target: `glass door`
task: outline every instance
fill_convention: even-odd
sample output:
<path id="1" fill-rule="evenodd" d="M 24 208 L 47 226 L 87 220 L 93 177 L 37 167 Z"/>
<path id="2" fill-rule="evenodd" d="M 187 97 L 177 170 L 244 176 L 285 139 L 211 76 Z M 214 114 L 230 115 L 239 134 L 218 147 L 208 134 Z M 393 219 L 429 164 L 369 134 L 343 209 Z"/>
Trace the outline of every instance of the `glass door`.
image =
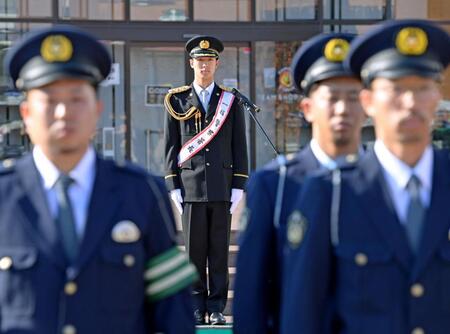
<path id="1" fill-rule="evenodd" d="M 170 88 L 185 85 L 185 54 L 183 46 L 166 45 L 168 46 L 132 46 L 130 52 L 130 66 L 131 70 L 130 77 L 131 119 L 131 159 L 156 174 L 163 175 L 164 169 L 164 148 L 163 135 L 165 111 L 163 102 L 165 95 Z"/>
<path id="2" fill-rule="evenodd" d="M 159 175 L 164 175 L 164 148 L 163 135 L 165 111 L 163 103 L 165 95 L 170 88 L 190 84 L 193 79 L 193 73 L 184 49 L 184 45 L 168 44 L 160 45 L 131 46 L 130 51 L 130 62 L 131 134 L 131 159 L 135 162 Z M 250 49 L 247 44 L 234 44 L 226 43 L 226 47 L 220 58 L 220 64 L 215 79 L 217 84 L 239 89 L 245 95 L 249 96 L 250 76 Z M 249 123 L 247 118 L 247 130 L 249 127 Z M 246 135 L 249 139 L 248 129 Z"/>

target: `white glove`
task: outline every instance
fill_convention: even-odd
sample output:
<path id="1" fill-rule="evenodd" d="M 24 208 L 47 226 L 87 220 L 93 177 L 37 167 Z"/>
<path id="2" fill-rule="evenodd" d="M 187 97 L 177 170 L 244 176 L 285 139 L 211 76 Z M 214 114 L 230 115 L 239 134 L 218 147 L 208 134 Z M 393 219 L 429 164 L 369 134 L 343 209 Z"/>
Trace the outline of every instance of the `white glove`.
<path id="1" fill-rule="evenodd" d="M 242 200 L 243 196 L 243 191 L 244 190 L 240 189 L 233 188 L 231 194 L 230 202 L 231 202 L 230 212 L 232 215 L 241 200 Z"/>
<path id="2" fill-rule="evenodd" d="M 181 189 L 175 189 L 170 191 L 170 197 L 174 204 L 176 208 L 180 215 L 183 213 L 183 209 L 181 204 L 183 201 L 183 199 L 181 195 Z"/>

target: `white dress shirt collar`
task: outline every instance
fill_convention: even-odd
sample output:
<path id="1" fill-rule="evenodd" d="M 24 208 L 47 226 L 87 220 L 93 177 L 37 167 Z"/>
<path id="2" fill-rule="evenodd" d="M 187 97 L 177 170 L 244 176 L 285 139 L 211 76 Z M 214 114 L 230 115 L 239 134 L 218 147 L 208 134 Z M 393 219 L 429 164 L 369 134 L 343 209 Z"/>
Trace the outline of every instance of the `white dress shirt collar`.
<path id="1" fill-rule="evenodd" d="M 417 164 L 412 168 L 393 155 L 384 144 L 383 142 L 376 140 L 374 147 L 374 151 L 377 158 L 381 165 L 383 175 L 385 180 L 397 215 L 401 224 L 406 224 L 407 212 L 410 200 L 410 196 L 406 186 L 410 178 L 414 174 L 419 178 L 421 183 L 420 192 L 420 197 L 424 206 L 428 207 L 431 201 L 433 165 L 433 151 L 431 147 L 427 147 Z"/>
<path id="2" fill-rule="evenodd" d="M 390 176 L 400 189 L 405 189 L 410 178 L 413 174 L 417 176 L 421 183 L 421 187 L 428 192 L 431 192 L 432 182 L 433 160 L 433 151 L 430 145 L 428 146 L 423 153 L 416 165 L 412 168 L 395 156 L 384 144 L 381 140 L 377 140 L 374 145 L 374 151 L 385 173 Z"/>
<path id="3" fill-rule="evenodd" d="M 69 173 L 69 175 L 83 190 L 90 191 L 92 187 L 95 174 L 95 153 L 93 148 L 89 146 L 85 154 L 75 167 Z M 45 155 L 39 146 L 35 146 L 33 150 L 33 158 L 38 171 L 42 178 L 45 189 L 51 189 L 56 182 L 61 172 L 57 168 Z"/>
<path id="4" fill-rule="evenodd" d="M 94 185 L 96 169 L 96 156 L 93 148 L 90 145 L 85 154 L 75 167 L 69 172 L 69 176 L 75 181 L 69 189 L 68 193 L 71 200 L 72 207 L 75 220 L 77 234 L 81 238 L 83 237 L 88 217 L 89 205 Z M 35 146 L 32 153 L 35 164 L 41 178 L 44 188 L 50 213 L 54 217 L 56 217 L 58 208 L 56 193 L 53 187 L 60 175 L 60 171 L 57 168 L 44 154 L 40 147 Z"/>
<path id="5" fill-rule="evenodd" d="M 313 153 L 313 154 L 319 162 L 320 165 L 330 170 L 332 170 L 336 168 L 337 167 L 337 163 L 330 157 L 324 152 L 318 143 L 316 139 L 311 139 L 310 144 L 311 149 Z"/>
<path id="6" fill-rule="evenodd" d="M 196 82 L 193 82 L 193 86 L 195 91 L 197 95 L 197 96 L 201 98 L 201 96 L 200 92 L 205 89 L 207 92 L 208 90 L 208 102 L 211 96 L 212 96 L 212 92 L 214 88 L 215 84 L 213 81 L 208 87 L 204 88 L 200 87 Z"/>

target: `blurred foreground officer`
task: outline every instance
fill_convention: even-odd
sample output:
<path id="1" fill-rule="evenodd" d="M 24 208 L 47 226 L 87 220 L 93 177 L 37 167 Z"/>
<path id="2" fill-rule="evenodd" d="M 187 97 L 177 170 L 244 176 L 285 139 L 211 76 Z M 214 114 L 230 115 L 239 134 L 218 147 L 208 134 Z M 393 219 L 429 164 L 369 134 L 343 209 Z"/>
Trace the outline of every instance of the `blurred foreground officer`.
<path id="1" fill-rule="evenodd" d="M 361 125 L 365 117 L 358 98 L 362 86 L 360 82 L 342 63 L 348 51 L 353 34 L 322 34 L 305 43 L 297 52 L 292 63 L 292 71 L 295 83 L 305 96 L 300 103 L 306 119 L 312 123 L 313 138 L 308 146 L 280 166 L 277 160 L 254 174 L 249 182 L 247 200 L 247 226 L 241 237 L 238 257 L 233 310 L 234 316 L 234 332 L 238 334 L 245 333 L 279 333 L 280 285 L 282 281 L 283 250 L 285 243 L 285 233 L 287 221 L 298 219 L 291 209 L 305 175 L 320 168 L 333 169 L 345 158 L 355 159 L 359 149 Z"/>
<path id="2" fill-rule="evenodd" d="M 186 49 L 190 57 L 190 65 L 194 72 L 194 81 L 191 85 L 175 88 L 169 91 L 165 99 L 166 115 L 165 130 L 166 174 L 165 179 L 171 198 L 182 217 L 183 230 L 187 250 L 200 275 L 200 279 L 194 286 L 193 291 L 195 307 L 195 317 L 198 324 L 203 324 L 207 311 L 210 324 L 224 325 L 226 321 L 222 313 L 226 305 L 228 290 L 228 253 L 231 224 L 231 215 L 236 208 L 243 195 L 243 189 L 248 177 L 248 164 L 244 114 L 233 94 L 227 88 L 217 85 L 214 81 L 214 76 L 219 64 L 219 54 L 224 48 L 221 41 L 211 36 L 195 36 L 186 43 Z M 208 264 L 208 280 L 206 270 Z"/>
<path id="3" fill-rule="evenodd" d="M 97 96 L 97 85 L 110 73 L 111 59 L 105 47 L 88 34 L 72 27 L 64 26 L 37 31 L 28 35 L 7 54 L 6 68 L 17 88 L 26 92 L 26 98 L 19 108 L 34 148 L 33 153 L 0 171 L 0 333 L 58 334 L 109 333 L 128 334 L 161 332 L 166 333 L 195 333 L 189 287 L 196 273 L 185 256 L 178 251 L 173 239 L 173 219 L 164 186 L 153 177 L 134 166 L 120 166 L 97 157 L 90 142 L 94 134 L 102 106 Z"/>
<path id="4" fill-rule="evenodd" d="M 450 60 L 450 36 L 440 28 L 426 21 L 404 20 L 387 22 L 353 41 L 348 60 L 353 72 L 360 74 L 365 87 L 360 96 L 362 106 L 375 123 L 376 141 L 373 151 L 367 153 L 359 162 L 357 169 L 331 175 L 312 179 L 305 183 L 298 208 L 303 213 L 296 227 L 297 242 L 290 244 L 292 251 L 282 317 L 282 333 L 316 334 L 321 333 L 378 334 L 401 333 L 424 334 L 450 333 L 450 210 L 450 153 L 433 149 L 431 145 L 431 125 L 440 99 L 439 82 Z"/>

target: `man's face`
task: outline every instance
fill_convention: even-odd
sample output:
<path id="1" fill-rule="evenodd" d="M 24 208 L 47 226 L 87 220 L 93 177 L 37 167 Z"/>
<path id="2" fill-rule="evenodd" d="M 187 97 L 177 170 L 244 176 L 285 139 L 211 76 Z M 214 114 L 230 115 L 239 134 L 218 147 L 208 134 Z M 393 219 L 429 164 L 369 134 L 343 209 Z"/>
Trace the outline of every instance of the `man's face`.
<path id="1" fill-rule="evenodd" d="M 21 105 L 20 112 L 31 140 L 35 145 L 39 145 L 46 154 L 56 155 L 78 153 L 82 153 L 88 146 L 96 128 L 96 124 L 102 109 L 101 103 L 97 99 L 95 90 L 88 82 L 81 80 L 60 80 L 45 86 L 28 91 L 26 99 Z"/>
<path id="2" fill-rule="evenodd" d="M 195 79 L 199 79 L 203 81 L 212 82 L 214 79 L 214 75 L 219 63 L 219 60 L 213 57 L 200 57 L 196 58 L 190 59 L 190 66 L 194 71 L 194 75 Z"/>
<path id="3" fill-rule="evenodd" d="M 337 147 L 342 147 L 354 144 L 359 144 L 360 136 L 360 130 L 365 118 L 363 111 L 358 98 L 362 85 L 358 79 L 347 77 L 335 78 L 322 81 L 313 88 L 308 97 L 304 98 L 301 102 L 301 106 L 304 112 L 306 119 L 313 124 L 313 135 L 318 142 L 323 145 L 333 145 Z"/>
<path id="4" fill-rule="evenodd" d="M 381 139 L 388 146 L 395 143 L 406 145 L 419 143 L 426 144 L 430 142 L 430 133 L 433 119 L 441 97 L 438 84 L 433 79 L 415 76 L 408 76 L 401 78 L 392 80 L 383 78 L 376 78 L 372 83 L 370 89 L 366 89 L 361 92 L 361 101 L 367 114 L 373 118 L 376 128 L 377 138 Z"/>

